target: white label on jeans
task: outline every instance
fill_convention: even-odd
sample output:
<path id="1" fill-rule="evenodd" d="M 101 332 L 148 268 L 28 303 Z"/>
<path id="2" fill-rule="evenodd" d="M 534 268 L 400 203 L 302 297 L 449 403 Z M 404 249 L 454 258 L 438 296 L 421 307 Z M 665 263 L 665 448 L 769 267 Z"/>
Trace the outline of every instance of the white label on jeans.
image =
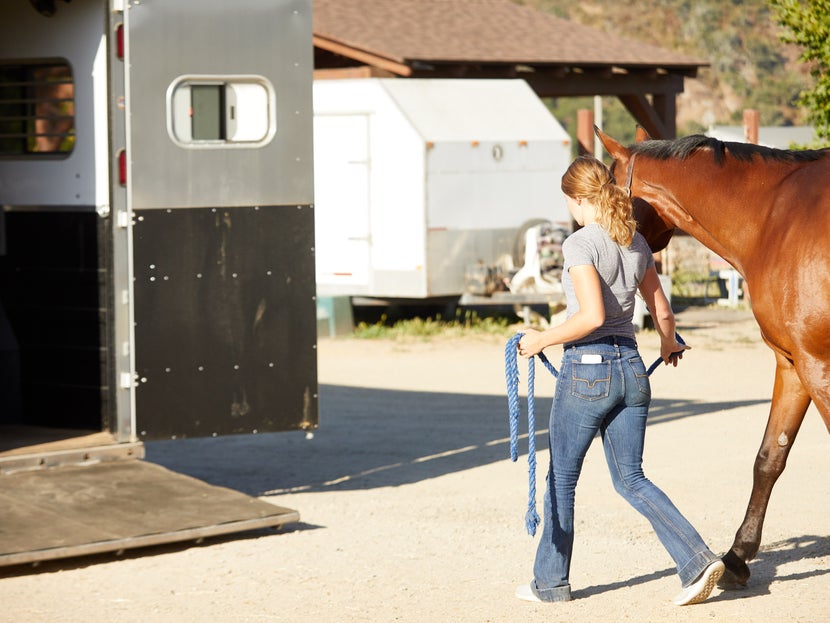
<path id="1" fill-rule="evenodd" d="M 597 364 L 602 363 L 602 356 L 598 354 L 583 354 L 581 359 L 581 363 L 592 364 Z"/>

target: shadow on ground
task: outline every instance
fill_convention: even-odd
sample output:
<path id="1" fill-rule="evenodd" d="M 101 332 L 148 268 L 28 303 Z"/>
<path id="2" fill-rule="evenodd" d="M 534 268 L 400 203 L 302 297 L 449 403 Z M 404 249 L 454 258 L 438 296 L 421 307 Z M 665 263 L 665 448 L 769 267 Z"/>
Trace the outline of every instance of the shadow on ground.
<path id="1" fill-rule="evenodd" d="M 303 433 L 295 432 L 150 442 L 145 445 L 147 460 L 216 485 L 229 487 L 253 495 L 270 495 L 291 492 L 360 489 L 402 485 L 509 459 L 509 426 L 506 397 L 371 389 L 324 385 L 320 389 L 320 428 L 309 441 Z M 652 405 L 652 425 L 702 414 L 765 403 L 760 400 L 716 403 L 678 400 L 667 401 L 655 400 Z M 537 448 L 545 448 L 550 398 L 537 400 Z M 519 453 L 527 453 L 527 435 L 519 443 Z M 520 430 L 526 433 L 524 405 Z"/>
<path id="2" fill-rule="evenodd" d="M 746 588 L 727 591 L 715 591 L 709 601 L 741 599 L 768 594 L 772 583 L 795 581 L 808 577 L 822 576 L 830 574 L 830 567 L 826 564 L 817 566 L 805 572 L 787 573 L 780 568 L 793 561 L 813 560 L 830 557 L 830 536 L 803 535 L 762 546 L 756 557 L 749 565 L 752 574 Z M 646 583 L 658 579 L 676 575 L 675 568 L 669 568 L 638 576 L 625 581 L 587 587 L 573 592 L 574 599 L 581 599 L 606 592 Z"/>

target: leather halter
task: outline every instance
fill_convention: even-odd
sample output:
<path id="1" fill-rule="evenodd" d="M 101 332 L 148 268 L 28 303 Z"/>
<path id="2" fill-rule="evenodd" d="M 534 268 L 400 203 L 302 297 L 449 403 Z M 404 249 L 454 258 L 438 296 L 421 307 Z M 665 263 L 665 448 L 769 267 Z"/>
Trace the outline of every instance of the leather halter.
<path id="1" fill-rule="evenodd" d="M 625 189 L 627 190 L 629 197 L 631 197 L 631 188 L 633 176 L 633 171 L 636 154 L 633 154 L 630 159 L 627 173 L 627 177 Z"/>

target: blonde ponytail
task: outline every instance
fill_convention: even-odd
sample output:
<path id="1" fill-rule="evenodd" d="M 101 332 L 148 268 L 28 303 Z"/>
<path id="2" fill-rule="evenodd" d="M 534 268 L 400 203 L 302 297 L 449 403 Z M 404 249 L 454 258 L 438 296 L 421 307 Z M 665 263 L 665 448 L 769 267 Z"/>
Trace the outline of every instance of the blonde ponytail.
<path id="1" fill-rule="evenodd" d="M 597 210 L 597 219 L 599 223 L 608 233 L 612 240 L 623 246 L 630 246 L 636 229 L 636 222 L 633 217 L 632 205 L 628 193 L 612 181 L 600 187 L 596 202 Z"/>
<path id="2" fill-rule="evenodd" d="M 626 247 L 631 244 L 636 228 L 631 201 L 627 192 L 616 184 L 607 167 L 597 159 L 587 156 L 581 156 L 574 160 L 562 178 L 561 188 L 564 194 L 573 198 L 585 198 L 591 201 L 596 208 L 596 220 L 615 242 Z"/>

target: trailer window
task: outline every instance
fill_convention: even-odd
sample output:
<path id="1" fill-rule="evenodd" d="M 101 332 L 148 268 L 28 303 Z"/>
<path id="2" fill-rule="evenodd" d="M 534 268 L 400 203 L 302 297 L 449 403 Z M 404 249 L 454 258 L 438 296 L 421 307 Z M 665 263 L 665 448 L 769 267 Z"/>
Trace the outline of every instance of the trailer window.
<path id="1" fill-rule="evenodd" d="M 191 90 L 191 121 L 192 139 L 198 141 L 223 140 L 227 139 L 224 109 L 224 88 L 220 85 L 192 85 Z"/>
<path id="2" fill-rule="evenodd" d="M 75 124 L 74 83 L 71 68 L 66 61 L 50 61 L 46 62 L 11 64 L 0 64 L 0 156 L 18 156 L 67 155 L 73 150 L 75 142 Z"/>
<path id="3" fill-rule="evenodd" d="M 168 89 L 167 114 L 168 132 L 172 140 L 183 147 L 194 148 L 258 147 L 268 143 L 276 133 L 276 105 L 273 87 L 266 79 L 256 76 L 219 77 L 215 76 L 188 76 L 177 79 Z"/>

